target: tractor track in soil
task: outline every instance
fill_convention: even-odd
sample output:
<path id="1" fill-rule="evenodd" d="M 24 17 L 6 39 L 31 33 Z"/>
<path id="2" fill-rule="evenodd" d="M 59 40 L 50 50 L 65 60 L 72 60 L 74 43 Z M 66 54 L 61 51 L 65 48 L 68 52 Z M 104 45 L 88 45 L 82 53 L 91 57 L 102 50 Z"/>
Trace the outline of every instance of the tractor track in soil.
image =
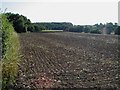
<path id="1" fill-rule="evenodd" d="M 19 67 L 19 73 L 17 79 L 16 88 L 38 90 L 41 88 L 118 88 L 119 74 L 118 68 L 119 68 L 118 54 L 119 52 L 118 47 L 119 45 L 117 36 L 107 35 L 96 35 L 86 34 L 70 33 L 64 32 L 62 33 L 25 33 L 19 34 L 20 38 L 21 46 L 21 50 L 22 56 L 21 61 Z"/>

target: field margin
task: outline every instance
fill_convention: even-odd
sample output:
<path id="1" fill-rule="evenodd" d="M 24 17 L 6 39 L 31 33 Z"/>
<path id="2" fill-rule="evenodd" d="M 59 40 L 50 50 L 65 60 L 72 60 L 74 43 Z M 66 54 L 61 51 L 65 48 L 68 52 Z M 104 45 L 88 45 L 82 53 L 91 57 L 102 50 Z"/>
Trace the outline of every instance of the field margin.
<path id="1" fill-rule="evenodd" d="M 15 79 L 17 75 L 18 71 L 18 66 L 20 58 L 20 54 L 19 52 L 20 46 L 19 41 L 19 37 L 16 32 L 15 32 L 13 27 L 11 23 L 10 23 L 7 18 L 3 13 L 2 15 L 2 63 L 1 61 L 2 65 L 2 75 L 1 73 L 2 77 L 2 90 L 9 90 L 11 86 L 12 84 L 13 86 L 13 82 L 14 84 L 16 80 Z"/>

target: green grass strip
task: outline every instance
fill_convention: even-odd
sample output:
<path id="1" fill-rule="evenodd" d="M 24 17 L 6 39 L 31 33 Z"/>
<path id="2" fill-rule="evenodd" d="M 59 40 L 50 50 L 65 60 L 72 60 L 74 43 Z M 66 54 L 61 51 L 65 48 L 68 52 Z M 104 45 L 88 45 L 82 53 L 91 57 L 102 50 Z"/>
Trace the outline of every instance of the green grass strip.
<path id="1" fill-rule="evenodd" d="M 18 64 L 20 59 L 19 54 L 20 56 L 19 52 L 19 48 L 20 46 L 19 42 L 19 38 L 16 32 L 15 32 L 13 27 L 11 23 L 9 23 L 9 22 L 5 15 L 2 15 L 2 52 L 3 56 L 2 61 L 2 90 L 9 90 L 9 86 L 13 84 L 14 82 L 15 84 L 15 79 L 17 75 L 18 71 Z"/>

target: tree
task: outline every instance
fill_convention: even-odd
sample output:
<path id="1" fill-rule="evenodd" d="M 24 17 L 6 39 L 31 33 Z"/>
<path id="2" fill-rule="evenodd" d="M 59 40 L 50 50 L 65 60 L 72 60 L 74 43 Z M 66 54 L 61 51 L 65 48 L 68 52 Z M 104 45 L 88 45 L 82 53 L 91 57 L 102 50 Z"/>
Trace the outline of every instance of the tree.
<path id="1" fill-rule="evenodd" d="M 101 34 L 101 32 L 97 30 L 93 30 L 91 31 L 90 32 L 90 33 L 97 34 Z"/>
<path id="2" fill-rule="evenodd" d="M 100 29 L 99 31 L 98 26 L 94 25 L 93 25 L 91 30 L 90 33 L 99 34 L 101 34 Z"/>
<path id="3" fill-rule="evenodd" d="M 41 28 L 43 31 L 44 29 L 51 30 L 61 30 L 68 31 L 69 29 L 69 28 L 73 27 L 73 24 L 68 22 L 52 22 L 48 23 L 49 22 L 45 23 L 33 23 L 35 26 Z"/>
<path id="4" fill-rule="evenodd" d="M 39 32 L 43 30 L 47 29 L 46 26 L 39 23 L 32 23 L 34 27 L 35 32 Z"/>
<path id="5" fill-rule="evenodd" d="M 15 31 L 19 33 L 23 32 L 32 31 L 33 28 L 31 27 L 33 27 L 31 21 L 28 19 L 26 19 L 28 18 L 22 15 L 10 13 L 6 13 L 6 15 L 8 19 L 13 25 L 15 29 Z"/>
<path id="6" fill-rule="evenodd" d="M 90 28 L 90 27 L 86 25 L 85 27 L 84 25 L 83 32 L 88 33 L 89 33 L 91 29 Z"/>
<path id="7" fill-rule="evenodd" d="M 100 23 L 99 26 L 98 30 L 99 29 L 100 30 L 104 30 L 102 29 L 106 26 L 104 24 Z"/>
<path id="8" fill-rule="evenodd" d="M 115 33 L 116 35 L 120 35 L 120 26 L 118 26 L 115 31 Z"/>
<path id="9" fill-rule="evenodd" d="M 115 32 L 116 28 L 117 30 L 118 24 L 117 23 L 114 23 L 113 27 Z"/>
<path id="10" fill-rule="evenodd" d="M 71 32 L 83 32 L 83 26 L 77 25 L 75 25 L 68 30 Z"/>
<path id="11" fill-rule="evenodd" d="M 35 30 L 35 29 L 34 25 L 31 24 L 25 27 L 27 27 L 26 31 L 27 29 L 26 33 L 27 31 L 34 32 Z"/>
<path id="12" fill-rule="evenodd" d="M 111 23 L 107 23 L 106 26 L 105 26 L 108 34 L 112 34 L 110 33 L 114 31 L 113 23 L 109 22 Z"/>

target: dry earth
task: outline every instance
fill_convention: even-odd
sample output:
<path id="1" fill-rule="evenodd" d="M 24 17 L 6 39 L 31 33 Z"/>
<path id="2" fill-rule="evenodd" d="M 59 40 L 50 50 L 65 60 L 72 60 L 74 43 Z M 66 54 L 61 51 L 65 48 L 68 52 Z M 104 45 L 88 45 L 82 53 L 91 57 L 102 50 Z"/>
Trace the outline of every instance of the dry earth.
<path id="1" fill-rule="evenodd" d="M 106 90 L 116 90 L 119 86 L 119 57 L 118 55 L 119 51 L 118 47 L 119 45 L 118 40 L 118 36 L 110 35 L 99 35 L 85 34 L 73 33 L 63 32 L 61 33 L 25 33 L 19 34 L 20 36 L 21 46 L 21 50 L 22 58 L 19 67 L 19 72 L 16 85 L 13 87 L 18 90 L 18 89 L 23 90 L 21 89 L 27 90 L 29 89 L 34 90 L 38 90 L 41 88 L 79 88 L 77 89 L 84 88 L 92 88 L 95 90 L 103 90 L 103 88 Z"/>

